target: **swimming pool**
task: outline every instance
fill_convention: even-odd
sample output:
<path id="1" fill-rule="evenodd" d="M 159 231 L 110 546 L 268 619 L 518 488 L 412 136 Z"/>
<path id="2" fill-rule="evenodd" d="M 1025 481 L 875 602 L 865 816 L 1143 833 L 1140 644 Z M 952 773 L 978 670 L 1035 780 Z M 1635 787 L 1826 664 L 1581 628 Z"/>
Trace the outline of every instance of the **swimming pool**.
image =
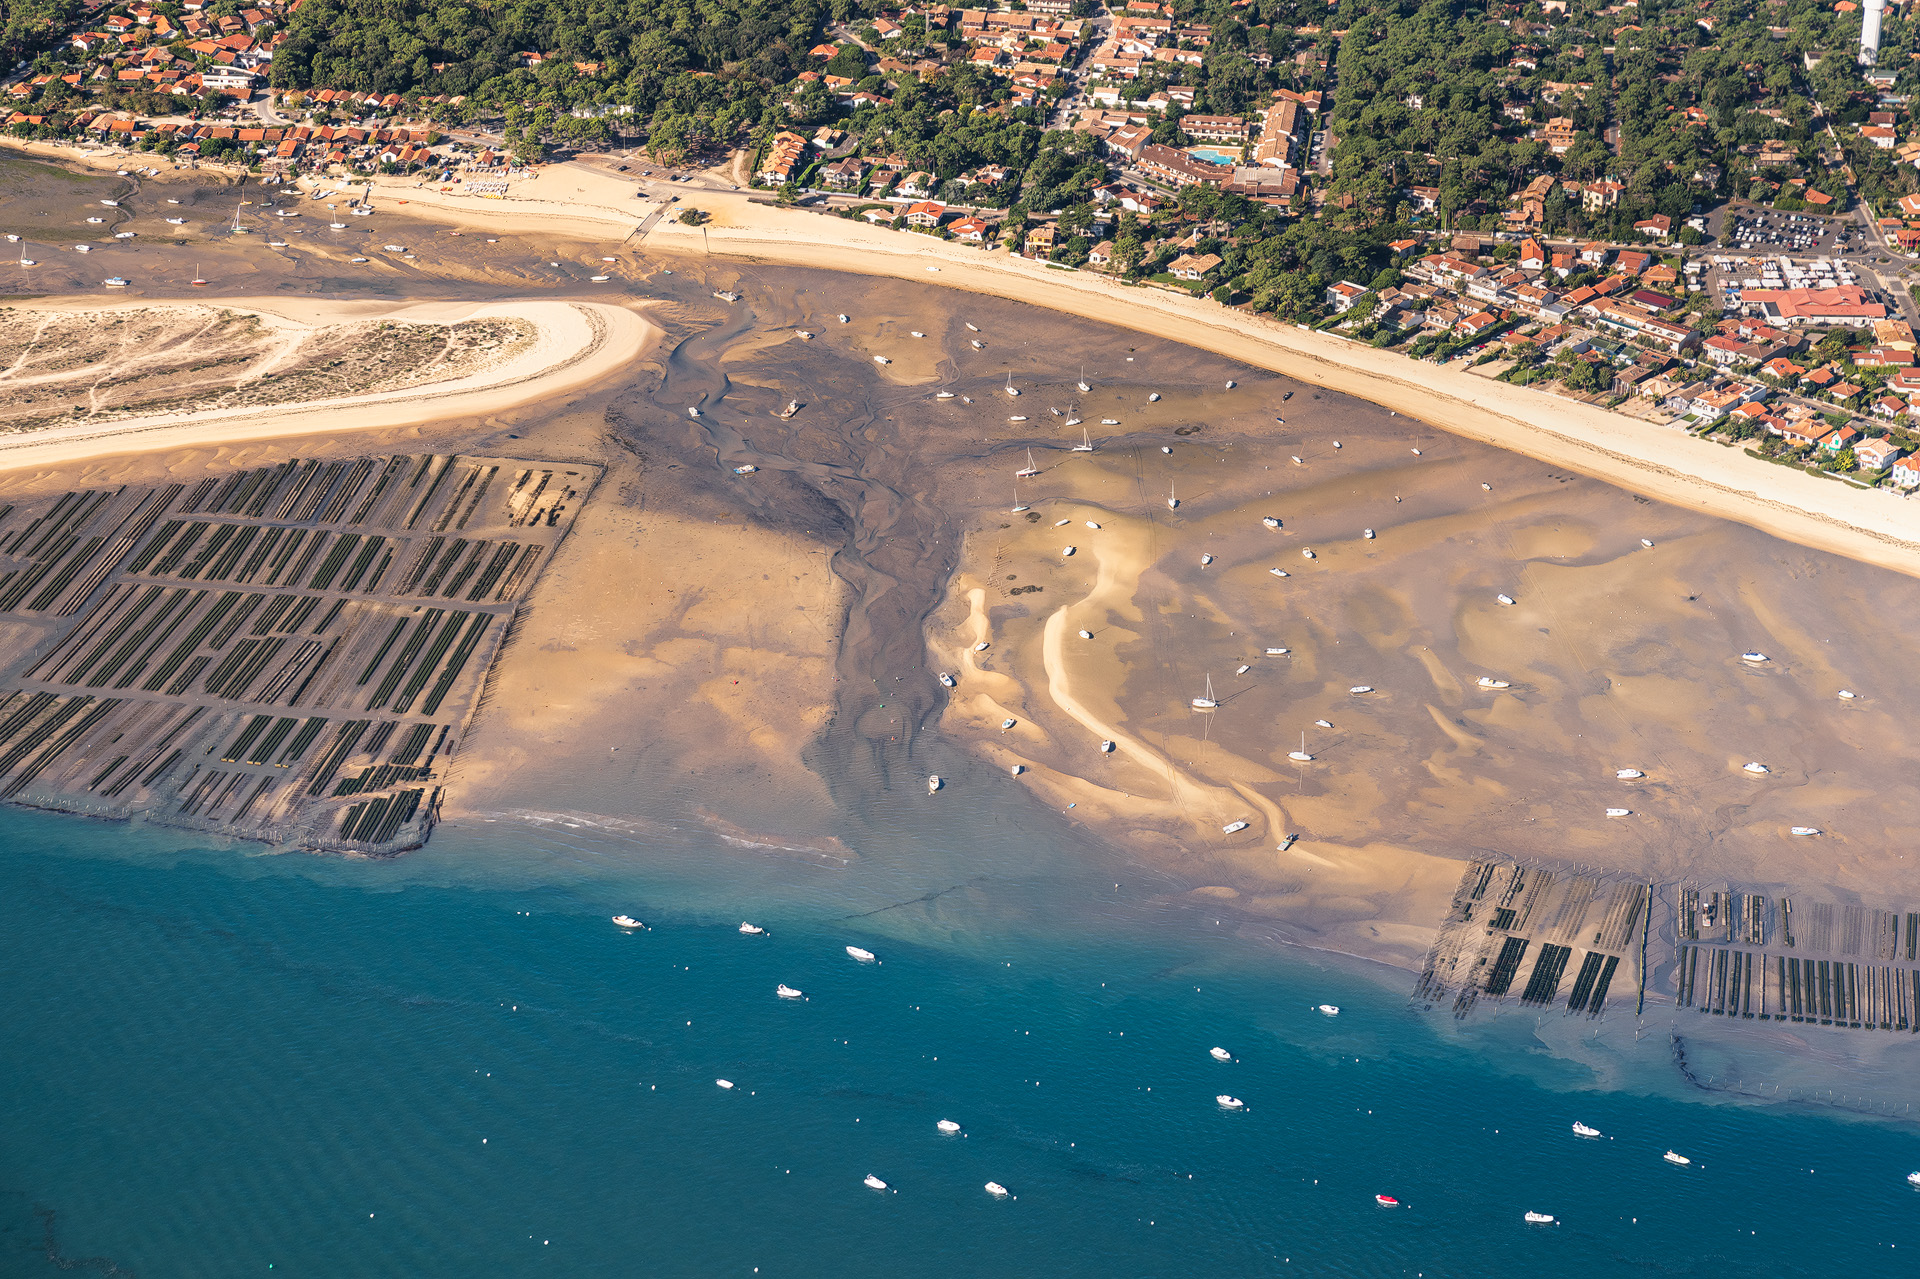
<path id="1" fill-rule="evenodd" d="M 1204 162 L 1230 166 L 1239 164 L 1239 151 L 1213 147 L 1193 147 L 1188 149 L 1188 154 Z"/>

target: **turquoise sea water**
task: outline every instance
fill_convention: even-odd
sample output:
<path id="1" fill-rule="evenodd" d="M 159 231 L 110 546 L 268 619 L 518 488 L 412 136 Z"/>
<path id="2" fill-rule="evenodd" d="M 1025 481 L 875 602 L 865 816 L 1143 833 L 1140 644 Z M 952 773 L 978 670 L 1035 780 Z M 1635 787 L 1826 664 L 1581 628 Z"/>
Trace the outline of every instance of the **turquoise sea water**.
<path id="1" fill-rule="evenodd" d="M 0 1274 L 659 1276 L 1911 1274 L 1920 1197 L 1902 1180 L 1920 1161 L 1914 1130 L 1806 1111 L 1692 1101 L 1623 1072 L 1620 1091 L 1597 1091 L 1587 1068 L 1540 1055 L 1519 1018 L 1471 1039 L 1407 1005 L 1404 981 L 1262 941 L 1201 910 L 1170 907 L 1086 851 L 1038 848 L 976 813 L 942 845 L 912 830 L 846 869 L 671 831 L 614 833 L 513 819 L 441 831 L 428 850 L 384 865 L 199 847 L 177 834 L 0 812 L 0 1077 Z M 622 909 L 654 926 L 627 936 L 606 919 Z M 1576 1117 L 1606 1130 L 1604 1142 L 1571 1137 Z M 1526 1227 L 1526 1209 L 1556 1213 L 1559 1227 Z M 880 952 L 877 966 L 848 959 L 849 942 Z M 1697 1160 L 1683 1171 L 1659 1158 L 1671 1146 Z M 804 1003 L 776 999 L 779 981 L 805 990 Z M 1240 1114 L 1215 1105 L 1222 1091 L 1247 1100 Z M 988 1199 L 989 1178 L 1017 1197 Z"/>

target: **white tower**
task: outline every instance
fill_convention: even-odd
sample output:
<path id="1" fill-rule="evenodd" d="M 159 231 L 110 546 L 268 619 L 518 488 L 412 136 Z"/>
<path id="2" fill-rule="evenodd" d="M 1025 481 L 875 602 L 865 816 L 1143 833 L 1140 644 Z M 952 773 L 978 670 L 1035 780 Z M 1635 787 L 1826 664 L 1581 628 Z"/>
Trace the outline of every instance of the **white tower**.
<path id="1" fill-rule="evenodd" d="M 1863 22 L 1858 59 L 1860 65 L 1871 67 L 1877 62 L 1885 0 L 1864 0 Z"/>

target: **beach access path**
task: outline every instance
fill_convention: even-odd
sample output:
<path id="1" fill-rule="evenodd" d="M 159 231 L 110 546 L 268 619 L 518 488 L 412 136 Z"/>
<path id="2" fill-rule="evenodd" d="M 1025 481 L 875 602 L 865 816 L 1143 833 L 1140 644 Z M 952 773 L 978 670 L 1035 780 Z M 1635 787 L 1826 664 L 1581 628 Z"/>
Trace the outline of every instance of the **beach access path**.
<path id="1" fill-rule="evenodd" d="M 1696 439 L 1686 432 L 1275 321 L 1205 299 L 907 232 L 757 201 L 747 194 L 686 187 L 643 239 L 648 250 L 897 277 L 1003 297 L 1182 342 L 1400 412 L 1454 433 L 1589 475 L 1662 501 L 1745 523 L 1790 541 L 1920 576 L 1920 504 L 1886 490 L 1867 490 L 1763 460 L 1738 449 Z M 661 204 L 637 197 L 637 183 L 585 164 L 548 165 L 533 178 L 515 182 L 504 200 L 469 197 L 395 179 L 375 179 L 375 201 L 383 206 L 404 198 L 415 215 L 506 231 L 556 231 L 625 242 Z M 690 206 L 709 216 L 701 227 L 679 223 L 676 213 Z"/>

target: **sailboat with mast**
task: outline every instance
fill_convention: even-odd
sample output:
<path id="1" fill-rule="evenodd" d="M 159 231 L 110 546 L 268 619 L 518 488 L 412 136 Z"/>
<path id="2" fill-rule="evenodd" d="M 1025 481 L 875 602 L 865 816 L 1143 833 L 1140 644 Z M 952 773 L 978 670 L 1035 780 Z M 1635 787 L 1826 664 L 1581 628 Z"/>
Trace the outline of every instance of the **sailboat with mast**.
<path id="1" fill-rule="evenodd" d="M 189 283 L 195 287 L 203 287 L 207 285 L 208 281 L 202 277 L 196 264 L 193 277 Z"/>
<path id="2" fill-rule="evenodd" d="M 1172 510 L 1178 509 L 1179 505 L 1179 500 L 1175 494 L 1175 488 L 1174 484 L 1170 482 L 1170 488 L 1169 497 L 1166 499 L 1168 508 Z"/>
<path id="3" fill-rule="evenodd" d="M 1082 393 L 1086 393 L 1090 391 L 1090 386 L 1086 379 L 1083 365 L 1082 372 L 1080 378 L 1076 384 L 1078 388 Z"/>
<path id="4" fill-rule="evenodd" d="M 1071 451 L 1089 453 L 1095 451 L 1095 447 L 1091 442 L 1087 431 L 1083 426 L 1083 442 L 1079 445 L 1073 446 Z"/>
<path id="5" fill-rule="evenodd" d="M 230 234 L 245 234 L 250 230 L 241 223 L 241 210 L 247 201 L 242 201 L 240 205 L 236 205 L 236 212 L 230 228 Z"/>
<path id="6" fill-rule="evenodd" d="M 1030 478 L 1039 474 L 1040 470 L 1035 462 L 1030 448 L 1028 454 L 1028 465 L 1015 473 L 1016 478 Z"/>
<path id="7" fill-rule="evenodd" d="M 1012 384 L 1010 371 L 1009 370 L 1005 390 L 1010 397 L 1017 397 L 1022 393 Z"/>
<path id="8" fill-rule="evenodd" d="M 1204 697 L 1196 697 L 1191 700 L 1191 705 L 1194 709 L 1207 710 L 1217 709 L 1219 704 L 1214 692 L 1209 673 L 1206 680 L 1206 689 Z"/>

